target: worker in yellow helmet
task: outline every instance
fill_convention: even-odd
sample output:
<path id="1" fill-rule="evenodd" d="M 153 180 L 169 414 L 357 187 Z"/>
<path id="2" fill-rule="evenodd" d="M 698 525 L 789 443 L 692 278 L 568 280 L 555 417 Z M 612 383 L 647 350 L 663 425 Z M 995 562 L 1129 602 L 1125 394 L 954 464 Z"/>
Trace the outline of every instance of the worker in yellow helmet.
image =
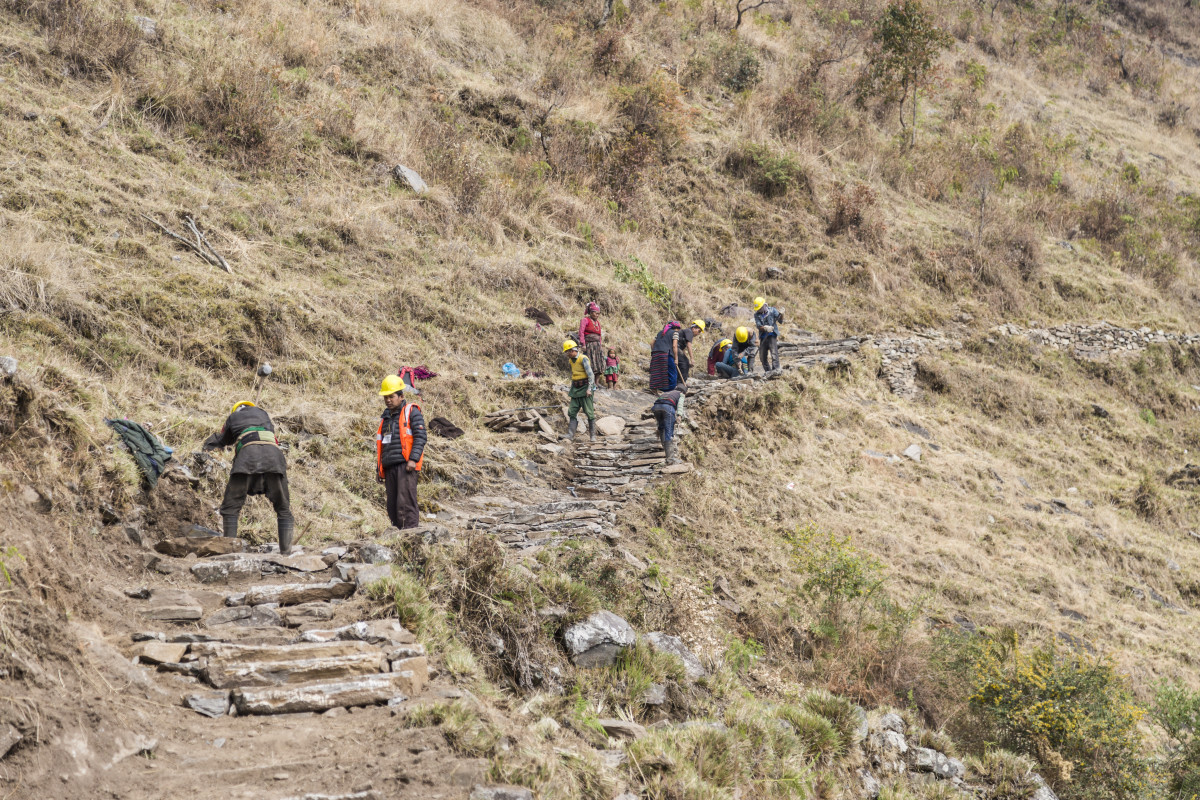
<path id="1" fill-rule="evenodd" d="M 291 512 L 285 458 L 275 434 L 275 428 L 268 414 L 251 401 L 240 401 L 234 405 L 221 430 L 208 438 L 202 445 L 204 451 L 234 446 L 235 454 L 220 510 L 224 536 L 237 538 L 239 515 L 249 495 L 266 495 L 276 511 L 279 551 L 284 556 L 290 552 L 294 528 L 294 518 Z"/>
<path id="2" fill-rule="evenodd" d="M 752 330 L 747 327 L 741 326 L 735 330 L 733 348 L 733 359 L 732 363 L 736 368 L 738 374 L 742 374 L 753 370 L 754 357 L 758 350 L 758 339 Z"/>
<path id="3" fill-rule="evenodd" d="M 400 529 L 417 528 L 420 523 L 417 489 L 417 479 L 423 465 L 423 453 L 427 440 L 426 425 L 420 408 L 417 404 L 405 401 L 404 393 L 406 386 L 400 375 L 389 375 L 383 379 L 379 393 L 383 398 L 385 406 L 376 436 L 377 481 L 384 484 L 387 514 L 392 525 Z"/>
<path id="4" fill-rule="evenodd" d="M 692 357 L 691 344 L 695 337 L 703 333 L 706 327 L 706 322 L 701 319 L 695 319 L 689 327 L 681 331 L 679 342 L 678 382 L 684 382 L 688 380 L 693 362 Z"/>
<path id="5" fill-rule="evenodd" d="M 761 344 L 759 349 L 761 361 L 764 372 L 778 371 L 780 367 L 778 349 L 779 323 L 783 321 L 783 313 L 779 309 L 767 305 L 764 297 L 756 297 L 753 302 L 754 318 Z"/>
<path id="6" fill-rule="evenodd" d="M 569 392 L 568 421 L 568 439 L 573 440 L 578 428 L 578 413 L 582 409 L 587 416 L 589 437 L 589 441 L 595 441 L 596 429 L 593 395 L 595 390 L 595 374 L 589 357 L 582 353 L 577 343 L 571 340 L 565 340 L 562 346 L 569 363 L 571 371 L 571 387 Z"/>
<path id="7" fill-rule="evenodd" d="M 714 344 L 709 353 L 707 366 L 709 375 L 718 375 L 723 378 L 731 378 L 738 374 L 735 364 L 736 360 L 736 352 L 733 346 L 733 339 L 724 338 Z"/>

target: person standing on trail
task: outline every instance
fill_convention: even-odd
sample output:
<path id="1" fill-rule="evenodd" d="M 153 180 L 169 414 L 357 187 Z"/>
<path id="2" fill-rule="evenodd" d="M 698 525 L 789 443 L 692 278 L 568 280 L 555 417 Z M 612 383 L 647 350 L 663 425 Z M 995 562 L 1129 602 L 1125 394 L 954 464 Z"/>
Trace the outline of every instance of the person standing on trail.
<path id="1" fill-rule="evenodd" d="M 578 342 L 594 368 L 604 364 L 605 358 L 602 343 L 602 332 L 598 317 L 600 309 L 597 303 L 589 302 L 586 307 L 586 312 L 580 323 L 578 333 Z"/>
<path id="2" fill-rule="evenodd" d="M 423 464 L 423 453 L 427 440 L 426 426 L 420 407 L 414 403 L 406 402 L 404 397 L 405 383 L 398 375 L 389 375 L 382 381 L 379 395 L 383 398 L 385 407 L 376 436 L 377 462 L 377 481 L 384 484 L 387 513 L 392 526 L 403 530 L 418 527 L 420 520 L 417 492 L 417 480 Z"/>
<path id="3" fill-rule="evenodd" d="M 570 402 L 568 408 L 568 439 L 573 440 L 578 428 L 578 413 L 582 409 L 587 416 L 588 424 L 589 441 L 595 441 L 596 428 L 593 396 L 595 389 L 595 375 L 589 358 L 581 352 L 577 344 L 570 339 L 563 342 L 563 351 L 566 355 L 570 364 L 572 381 L 569 393 Z"/>
<path id="4" fill-rule="evenodd" d="M 754 319 L 760 341 L 760 358 L 764 372 L 776 371 L 780 369 L 778 350 L 779 324 L 783 319 L 783 313 L 774 307 L 766 305 L 764 297 L 756 297 L 753 302 Z"/>
<path id="5" fill-rule="evenodd" d="M 722 339 L 713 345 L 708 355 L 707 367 L 709 375 L 718 375 L 723 378 L 732 378 L 738 373 L 733 363 L 735 355 L 732 339 Z"/>
<path id="6" fill-rule="evenodd" d="M 683 410 L 685 400 L 686 384 L 681 382 L 676 389 L 661 393 L 656 400 L 651 409 L 657 423 L 657 436 L 664 450 L 666 458 L 665 465 L 672 465 L 680 463 L 677 454 L 677 447 L 674 436 L 677 414 Z"/>
<path id="7" fill-rule="evenodd" d="M 758 348 L 758 339 L 751 330 L 745 327 L 738 327 L 735 331 L 733 350 L 735 355 L 732 363 L 739 375 L 753 371 L 755 354 Z"/>
<path id="8" fill-rule="evenodd" d="M 652 392 L 659 392 L 674 389 L 679 381 L 678 361 L 679 353 L 679 342 L 682 326 L 678 321 L 673 320 L 668 322 L 655 338 L 651 351 L 649 387 Z"/>
<path id="9" fill-rule="evenodd" d="M 208 438 L 202 445 L 203 450 L 220 449 L 233 446 L 236 450 L 220 510 L 225 537 L 237 538 L 240 513 L 249 495 L 266 495 L 276 511 L 279 552 L 282 556 L 290 553 L 294 529 L 294 518 L 290 508 L 286 461 L 275 433 L 274 425 L 267 413 L 250 401 L 240 401 L 234 405 L 221 430 Z"/>
<path id="10" fill-rule="evenodd" d="M 680 336 L 681 347 L 678 362 L 679 383 L 686 382 L 689 378 L 693 361 L 692 357 L 691 344 L 694 339 L 705 330 L 706 324 L 703 320 L 695 319 L 689 327 L 681 331 Z"/>

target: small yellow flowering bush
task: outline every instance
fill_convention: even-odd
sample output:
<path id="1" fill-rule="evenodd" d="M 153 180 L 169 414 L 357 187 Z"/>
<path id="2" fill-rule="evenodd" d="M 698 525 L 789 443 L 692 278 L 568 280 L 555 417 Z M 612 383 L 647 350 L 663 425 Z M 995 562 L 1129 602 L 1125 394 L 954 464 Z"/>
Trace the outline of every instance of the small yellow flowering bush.
<path id="1" fill-rule="evenodd" d="M 1010 632 L 980 645 L 973 667 L 973 686 L 969 701 L 971 709 L 1001 746 L 1037 758 L 1043 775 L 1063 800 L 1138 800 L 1156 795 L 1153 771 L 1143 755 L 1143 742 L 1138 726 L 1146 711 L 1134 701 L 1127 681 L 1108 660 L 1060 650 L 1050 645 L 1028 651 L 1021 649 L 1016 634 Z"/>

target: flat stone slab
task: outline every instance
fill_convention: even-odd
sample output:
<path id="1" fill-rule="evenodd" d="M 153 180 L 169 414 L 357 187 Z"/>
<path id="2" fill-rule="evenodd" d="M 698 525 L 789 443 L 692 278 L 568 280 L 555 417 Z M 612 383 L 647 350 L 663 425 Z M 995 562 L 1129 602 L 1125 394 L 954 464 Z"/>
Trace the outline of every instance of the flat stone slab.
<path id="1" fill-rule="evenodd" d="M 193 553 L 201 557 L 239 552 L 244 549 L 244 543 L 241 539 L 229 537 L 211 536 L 193 537 L 183 536 L 166 540 L 156 543 L 153 547 L 155 552 L 174 557 L 181 558 Z"/>
<path id="2" fill-rule="evenodd" d="M 331 621 L 335 613 L 333 607 L 327 603 L 318 602 L 280 608 L 278 614 L 283 624 L 288 627 L 299 627 L 305 624 Z"/>
<path id="3" fill-rule="evenodd" d="M 270 603 L 286 606 L 336 599 L 343 599 L 352 595 L 355 591 L 355 584 L 341 581 L 331 581 L 327 583 L 265 585 L 253 587 L 243 594 L 230 596 L 226 601 L 228 605 L 258 605 Z"/>
<path id="4" fill-rule="evenodd" d="M 279 626 L 283 624 L 282 618 L 274 609 L 263 606 L 236 606 L 218 610 L 209 616 L 205 621 L 205 626 L 216 627 L 224 625 L 232 625 L 249 628 L 259 628 Z"/>
<path id="5" fill-rule="evenodd" d="M 337 707 L 351 707 L 384 704 L 397 695 L 404 695 L 413 678 L 411 672 L 381 673 L 334 681 L 307 683 L 295 686 L 260 688 L 241 688 L 233 691 L 233 702 L 239 714 L 271 714 L 325 711 Z"/>
<path id="6" fill-rule="evenodd" d="M 302 632 L 300 639 L 305 642 L 360 641 L 381 645 L 410 645 L 416 641 L 415 635 L 401 626 L 397 620 L 381 619 L 383 620 L 362 621 L 334 629 L 312 629 Z"/>
<path id="7" fill-rule="evenodd" d="M 226 691 L 208 691 L 193 693 L 185 696 L 183 702 L 189 708 L 207 717 L 214 718 L 227 714 L 230 706 L 230 693 Z"/>
<path id="8" fill-rule="evenodd" d="M 142 610 L 142 615 L 145 619 L 168 621 L 191 621 L 201 619 L 203 608 L 199 601 L 193 596 L 180 590 L 158 589 L 153 592 L 150 598 L 148 606 Z"/>
<path id="9" fill-rule="evenodd" d="M 322 644 L 306 643 L 287 645 L 249 645 L 210 643 L 193 645 L 191 653 L 206 659 L 204 673 L 209 684 L 219 689 L 258 686 L 276 686 L 325 680 L 337 680 L 359 675 L 379 673 L 384 663 L 382 651 L 363 642 L 335 642 Z"/>
<path id="10" fill-rule="evenodd" d="M 142 663 L 152 664 L 169 663 L 176 663 L 182 660 L 188 649 L 188 644 L 167 643 L 158 641 L 146 641 L 139 644 L 135 649 L 135 656 Z"/>

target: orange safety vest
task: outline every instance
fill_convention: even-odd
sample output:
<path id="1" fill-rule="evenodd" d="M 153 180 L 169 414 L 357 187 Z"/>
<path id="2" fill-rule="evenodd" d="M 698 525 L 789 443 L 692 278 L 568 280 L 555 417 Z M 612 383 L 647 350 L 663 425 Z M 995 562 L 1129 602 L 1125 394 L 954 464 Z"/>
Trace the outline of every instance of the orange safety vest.
<path id="1" fill-rule="evenodd" d="M 412 408 L 417 404 L 411 403 L 406 403 L 402 412 L 399 427 L 402 453 L 407 460 L 412 451 L 413 441 L 410 418 Z M 384 468 L 382 464 L 382 458 L 383 442 L 382 442 L 384 422 L 382 418 L 376 435 L 377 453 L 377 467 L 379 476 L 383 478 Z M 421 457 L 417 462 L 416 471 L 421 471 L 423 463 L 423 452 Z"/>

